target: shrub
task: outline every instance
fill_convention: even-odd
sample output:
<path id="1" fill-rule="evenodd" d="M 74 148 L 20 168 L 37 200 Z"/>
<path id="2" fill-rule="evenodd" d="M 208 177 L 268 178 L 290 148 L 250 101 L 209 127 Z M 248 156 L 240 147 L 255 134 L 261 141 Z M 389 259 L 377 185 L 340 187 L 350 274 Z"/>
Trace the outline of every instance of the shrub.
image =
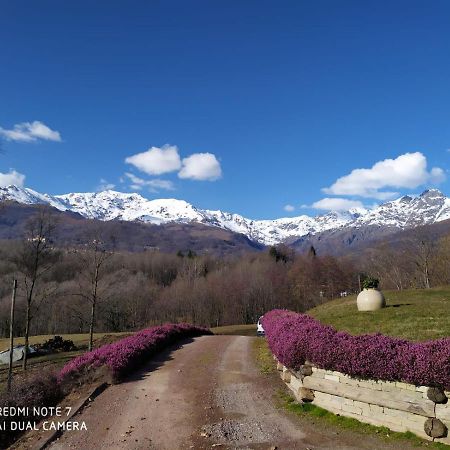
<path id="1" fill-rule="evenodd" d="M 336 331 L 333 327 L 326 325 L 307 315 L 284 310 L 274 310 L 265 314 L 262 320 L 269 346 L 273 354 L 287 367 L 297 370 L 307 361 L 323 369 L 335 370 L 357 378 L 367 378 L 390 381 L 401 381 L 417 385 L 439 386 L 450 390 L 450 338 L 417 343 L 378 334 L 354 336 L 348 333 Z"/>
<path id="2" fill-rule="evenodd" d="M 55 352 L 60 351 L 67 352 L 77 350 L 77 348 L 74 344 L 72 340 L 65 340 L 60 336 L 54 336 L 54 338 L 51 338 L 42 344 L 36 344 L 32 347 L 39 351 L 50 352 Z"/>
<path id="3" fill-rule="evenodd" d="M 363 280 L 362 285 L 363 289 L 378 289 L 379 284 L 379 280 L 375 278 L 368 276 Z"/>
<path id="4" fill-rule="evenodd" d="M 64 366 L 60 372 L 58 378 L 59 382 L 64 382 L 71 379 L 78 378 L 102 367 L 108 369 L 115 381 L 120 380 L 138 366 L 147 360 L 151 356 L 180 338 L 198 336 L 204 334 L 212 334 L 209 330 L 191 325 L 190 324 L 168 324 L 154 327 L 140 331 L 131 336 L 122 339 L 116 342 L 102 346 L 95 350 L 86 353 L 74 359 Z"/>

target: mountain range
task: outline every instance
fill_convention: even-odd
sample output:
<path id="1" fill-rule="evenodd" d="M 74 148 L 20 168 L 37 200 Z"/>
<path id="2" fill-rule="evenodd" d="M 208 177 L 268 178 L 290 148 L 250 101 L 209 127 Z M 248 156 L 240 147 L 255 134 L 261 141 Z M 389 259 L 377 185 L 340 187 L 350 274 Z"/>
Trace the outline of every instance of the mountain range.
<path id="1" fill-rule="evenodd" d="M 436 189 L 427 190 L 417 196 L 405 196 L 369 209 L 359 208 L 336 212 L 335 211 L 313 217 L 305 215 L 268 220 L 252 220 L 237 214 L 214 210 L 201 209 L 183 200 L 171 199 L 161 199 L 149 200 L 136 193 L 123 193 L 111 190 L 93 193 L 72 193 L 54 196 L 37 192 L 31 189 L 14 186 L 0 187 L 0 201 L 12 201 L 26 205 L 46 204 L 62 211 L 76 213 L 85 218 L 106 221 L 119 221 L 145 223 L 154 225 L 173 224 L 200 224 L 207 227 L 213 227 L 244 235 L 251 241 L 264 245 L 273 245 L 281 243 L 293 244 L 311 237 L 350 230 L 379 229 L 397 231 L 440 222 L 450 219 L 450 199 Z"/>

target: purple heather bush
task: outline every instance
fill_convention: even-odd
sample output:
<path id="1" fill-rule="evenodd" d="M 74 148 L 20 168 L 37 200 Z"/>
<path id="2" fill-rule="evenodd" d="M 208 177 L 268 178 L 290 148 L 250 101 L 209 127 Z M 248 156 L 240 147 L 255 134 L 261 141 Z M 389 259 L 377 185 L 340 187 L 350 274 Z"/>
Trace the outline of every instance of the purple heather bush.
<path id="1" fill-rule="evenodd" d="M 99 368 L 106 367 L 110 372 L 114 380 L 120 380 L 134 369 L 140 365 L 157 352 L 180 339 L 190 337 L 198 336 L 212 333 L 207 329 L 188 324 L 183 323 L 179 324 L 166 324 L 161 326 L 157 326 L 140 331 L 131 336 L 122 339 L 114 343 L 105 345 L 95 350 L 86 353 L 74 359 L 64 366 L 60 372 L 58 378 L 59 382 L 63 382 L 81 376 Z"/>
<path id="2" fill-rule="evenodd" d="M 262 322 L 270 349 L 280 362 L 293 370 L 297 370 L 307 361 L 322 369 L 335 370 L 356 378 L 406 382 L 416 385 L 439 386 L 450 391 L 450 338 L 417 343 L 380 334 L 353 336 L 346 332 L 337 331 L 331 326 L 322 324 L 310 316 L 285 310 L 274 310 L 264 315 Z"/>

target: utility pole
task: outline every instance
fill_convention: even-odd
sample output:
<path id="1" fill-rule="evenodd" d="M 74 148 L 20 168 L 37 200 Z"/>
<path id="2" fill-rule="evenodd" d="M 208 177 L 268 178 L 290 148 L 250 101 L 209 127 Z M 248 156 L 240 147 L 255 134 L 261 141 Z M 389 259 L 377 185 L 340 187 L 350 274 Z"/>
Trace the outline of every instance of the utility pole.
<path id="1" fill-rule="evenodd" d="M 14 323 L 15 303 L 17 287 L 17 281 L 15 278 L 13 281 L 13 289 L 11 302 L 10 325 L 10 347 L 9 362 L 9 366 L 7 386 L 8 392 L 11 388 L 13 372 L 13 351 L 14 339 L 13 335 L 14 327 Z"/>

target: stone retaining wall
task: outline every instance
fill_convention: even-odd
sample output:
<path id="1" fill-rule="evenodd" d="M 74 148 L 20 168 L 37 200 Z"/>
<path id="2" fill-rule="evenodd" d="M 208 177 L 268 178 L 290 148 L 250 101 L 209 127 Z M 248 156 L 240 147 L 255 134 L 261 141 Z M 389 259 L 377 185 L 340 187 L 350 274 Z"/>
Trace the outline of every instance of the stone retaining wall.
<path id="1" fill-rule="evenodd" d="M 310 402 L 336 414 L 353 418 L 363 422 L 378 426 L 384 426 L 394 431 L 403 432 L 409 431 L 425 439 L 450 444 L 449 430 L 450 426 L 450 392 L 424 386 L 415 386 L 407 383 L 370 380 L 358 380 L 339 372 L 320 369 L 306 363 L 296 372 L 289 369 L 278 362 L 277 367 L 284 381 L 293 392 L 297 400 L 301 402 Z"/>

